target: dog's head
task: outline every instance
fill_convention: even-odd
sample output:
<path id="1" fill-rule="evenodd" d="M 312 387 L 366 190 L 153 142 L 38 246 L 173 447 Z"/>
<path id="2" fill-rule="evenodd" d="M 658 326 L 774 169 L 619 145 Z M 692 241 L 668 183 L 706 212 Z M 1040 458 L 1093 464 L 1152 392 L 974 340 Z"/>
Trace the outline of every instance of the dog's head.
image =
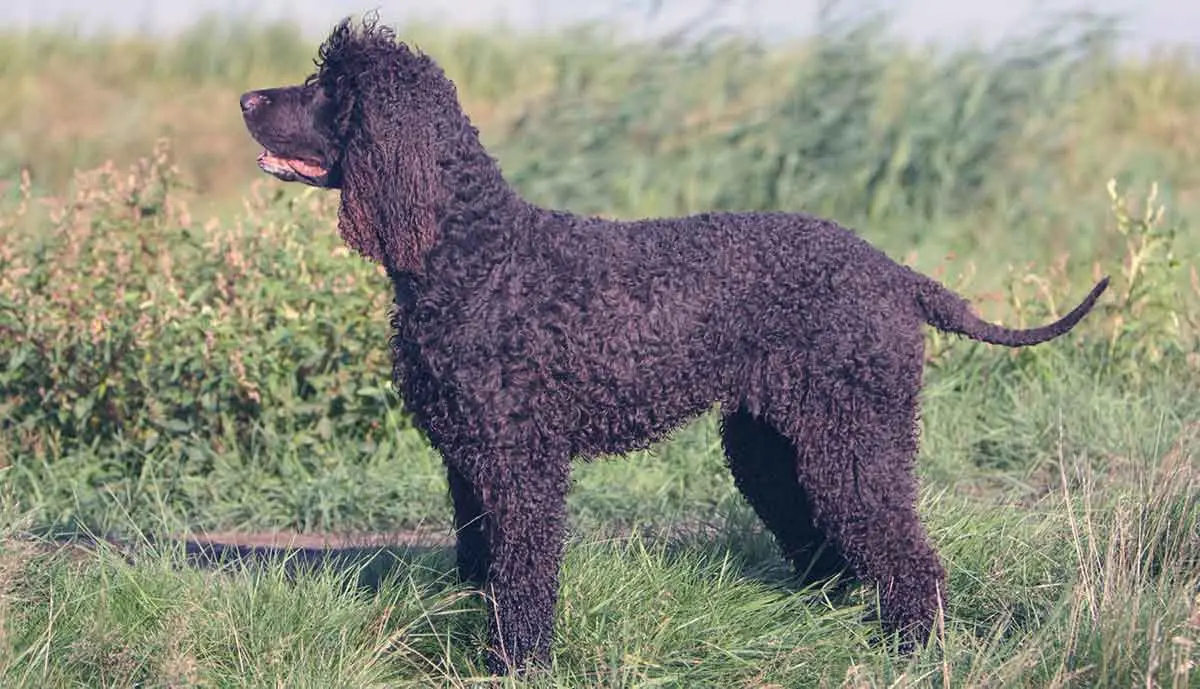
<path id="1" fill-rule="evenodd" d="M 257 159 L 260 168 L 284 181 L 295 181 L 326 188 L 339 188 L 340 154 L 339 136 L 333 125 L 337 104 L 313 78 L 301 85 L 250 91 L 242 95 L 240 101 L 242 115 L 249 133 L 263 148 Z"/>
<path id="2" fill-rule="evenodd" d="M 444 84 L 449 84 L 433 61 L 397 41 L 394 32 L 370 16 L 357 28 L 348 19 L 339 23 L 319 49 L 316 71 L 299 84 L 249 91 L 240 96 L 242 117 L 250 134 L 264 149 L 257 160 L 261 169 L 285 181 L 297 181 L 324 188 L 341 188 L 341 178 L 357 139 L 362 148 L 427 148 L 435 134 L 432 128 L 438 110 L 446 110 Z M 456 105 L 456 97 L 450 85 L 449 99 Z"/>
<path id="3" fill-rule="evenodd" d="M 299 84 L 247 92 L 241 96 L 241 112 L 249 133 L 264 149 L 257 159 L 260 168 L 282 180 L 342 191 L 338 225 L 344 239 L 362 254 L 393 269 L 415 269 L 434 239 L 438 214 L 450 192 L 438 161 L 455 157 L 475 133 L 459 107 L 455 88 L 432 59 L 397 41 L 393 31 L 370 18 L 355 28 L 348 19 L 338 24 L 320 48 L 314 73 Z"/>

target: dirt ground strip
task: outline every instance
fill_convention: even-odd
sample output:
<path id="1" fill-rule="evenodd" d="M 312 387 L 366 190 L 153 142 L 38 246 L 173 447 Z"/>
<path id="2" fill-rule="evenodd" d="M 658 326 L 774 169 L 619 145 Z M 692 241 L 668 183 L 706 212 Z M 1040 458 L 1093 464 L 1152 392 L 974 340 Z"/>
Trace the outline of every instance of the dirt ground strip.
<path id="1" fill-rule="evenodd" d="M 290 570 L 306 564 L 331 562 L 351 565 L 374 561 L 379 553 L 427 552 L 452 550 L 455 543 L 452 531 L 427 527 L 383 532 L 299 532 L 287 530 L 271 531 L 227 531 L 182 533 L 159 538 L 131 539 L 76 536 L 54 539 L 18 535 L 0 547 L 4 549 L 15 548 L 27 554 L 61 554 L 81 561 L 90 558 L 102 546 L 112 547 L 131 563 L 136 562 L 140 554 L 157 545 L 182 545 L 189 564 L 205 568 L 238 562 L 281 562 Z M 713 534 L 718 526 L 699 521 L 687 521 L 660 529 L 641 532 L 648 542 L 673 542 Z M 615 528 L 588 535 L 589 540 L 606 539 L 624 540 L 635 532 L 629 528 Z M 387 564 L 382 562 L 367 569 L 383 571 Z"/>

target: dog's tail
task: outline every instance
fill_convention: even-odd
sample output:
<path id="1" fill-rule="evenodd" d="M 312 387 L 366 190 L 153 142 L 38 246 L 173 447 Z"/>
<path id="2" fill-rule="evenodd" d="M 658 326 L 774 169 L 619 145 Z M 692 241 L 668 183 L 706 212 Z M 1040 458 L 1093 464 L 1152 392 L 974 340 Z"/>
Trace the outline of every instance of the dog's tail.
<path id="1" fill-rule="evenodd" d="M 1034 345 L 1051 340 L 1067 333 L 1090 312 L 1109 284 L 1107 276 L 1098 282 L 1084 300 L 1064 317 L 1050 324 L 1030 329 L 1012 329 L 986 322 L 971 312 L 968 302 L 933 280 L 920 275 L 916 289 L 916 299 L 927 323 L 945 332 L 960 334 L 978 341 L 1010 347 L 1018 347 Z"/>

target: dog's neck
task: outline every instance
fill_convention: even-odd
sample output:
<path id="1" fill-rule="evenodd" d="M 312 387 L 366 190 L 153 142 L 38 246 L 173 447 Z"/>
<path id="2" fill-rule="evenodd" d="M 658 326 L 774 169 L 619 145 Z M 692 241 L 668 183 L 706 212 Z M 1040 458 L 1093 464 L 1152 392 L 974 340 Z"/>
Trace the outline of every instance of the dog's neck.
<path id="1" fill-rule="evenodd" d="M 447 192 L 436 206 L 435 233 L 421 255 L 421 262 L 417 269 L 388 268 L 388 274 L 395 286 L 398 307 L 413 306 L 423 291 L 429 277 L 425 269 L 425 257 L 444 243 L 466 243 L 476 247 L 493 242 L 504 242 L 513 225 L 520 222 L 534 207 L 526 201 L 508 184 L 497 161 L 488 153 L 464 113 L 463 127 L 451 145 L 440 147 L 437 160 L 440 188 Z"/>
<path id="2" fill-rule="evenodd" d="M 342 203 L 339 219 L 340 232 L 347 243 L 368 258 L 383 265 L 391 275 L 424 274 L 427 255 L 445 241 L 484 241 L 528 206 L 507 183 L 496 160 L 485 149 L 474 126 L 454 101 L 447 98 L 425 144 L 404 147 L 377 140 L 367 146 L 368 155 L 356 158 L 355 173 L 348 176 L 342 188 Z M 402 169 L 405 174 L 388 177 L 388 170 Z M 390 128 L 401 129 L 401 123 Z"/>
<path id="3" fill-rule="evenodd" d="M 455 117 L 448 117 L 438 123 L 440 144 L 438 148 L 437 165 L 440 171 L 440 187 L 447 192 L 438 207 L 437 215 L 438 241 L 462 239 L 469 234 L 488 231 L 488 227 L 497 227 L 506 219 L 514 217 L 526 204 L 508 183 L 496 159 L 488 153 L 468 116 L 460 110 Z"/>

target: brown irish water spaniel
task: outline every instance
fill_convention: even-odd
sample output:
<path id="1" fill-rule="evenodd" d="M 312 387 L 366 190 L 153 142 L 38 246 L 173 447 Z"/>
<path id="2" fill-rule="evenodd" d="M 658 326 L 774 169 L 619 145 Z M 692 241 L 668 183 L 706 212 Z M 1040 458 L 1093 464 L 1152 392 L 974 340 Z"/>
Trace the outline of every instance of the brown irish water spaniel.
<path id="1" fill-rule="evenodd" d="M 455 87 L 433 60 L 397 41 L 393 32 L 369 19 L 360 26 L 341 22 L 320 49 L 317 71 L 302 84 L 245 93 L 240 104 L 249 133 L 265 148 L 258 165 L 280 179 L 340 190 L 339 231 L 351 248 L 385 267 L 394 286 L 393 377 L 416 424 L 444 459 L 453 503 L 459 575 L 490 593 L 488 669 L 499 674 L 548 658 L 565 530 L 570 461 L 643 449 L 719 403 L 724 450 L 736 484 L 806 581 L 842 571 L 878 586 L 882 626 L 910 650 L 926 640 L 944 596 L 945 572 L 917 516 L 914 466 L 925 325 L 985 342 L 1014 347 L 1038 344 L 1065 334 L 1088 313 L 1107 286 L 1107 277 L 1067 317 L 1041 328 L 1013 330 L 979 320 L 962 299 L 935 281 L 899 264 L 835 222 L 805 214 L 775 212 L 703 213 L 687 217 L 619 222 L 537 207 L 510 187 L 458 102 Z"/>

